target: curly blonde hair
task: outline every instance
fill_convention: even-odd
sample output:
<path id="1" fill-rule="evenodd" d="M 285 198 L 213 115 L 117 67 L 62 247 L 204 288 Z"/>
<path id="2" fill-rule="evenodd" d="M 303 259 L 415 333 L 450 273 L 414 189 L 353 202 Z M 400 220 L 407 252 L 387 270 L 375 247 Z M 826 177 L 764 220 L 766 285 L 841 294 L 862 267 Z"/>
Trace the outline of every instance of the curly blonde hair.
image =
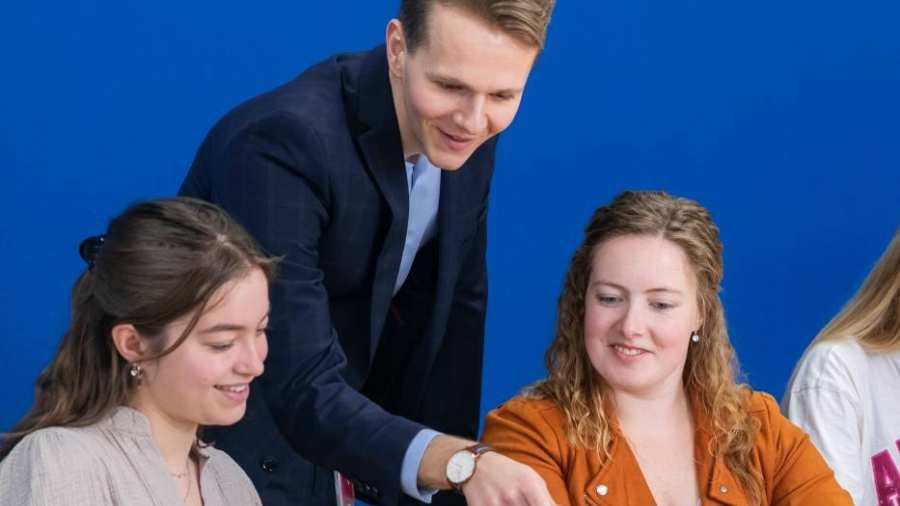
<path id="1" fill-rule="evenodd" d="M 734 350 L 729 341 L 719 291 L 723 272 L 722 249 L 718 229 L 707 210 L 695 201 L 672 196 L 663 192 L 627 191 L 617 195 L 611 203 L 596 210 L 585 230 L 584 240 L 574 253 L 558 303 L 558 316 L 555 337 L 545 356 L 548 377 L 529 387 L 526 394 L 553 400 L 564 414 L 569 438 L 573 444 L 596 449 L 604 461 L 610 458 L 609 450 L 614 436 L 610 423 L 610 400 L 604 392 L 603 378 L 596 373 L 586 351 L 584 333 L 585 297 L 590 277 L 593 254 L 601 243 L 615 237 L 633 235 L 651 235 L 668 239 L 682 248 L 697 278 L 698 304 L 703 323 L 698 331 L 702 339 L 690 347 L 683 373 L 683 383 L 688 397 L 700 405 L 694 406 L 709 414 L 713 434 L 708 451 L 712 457 L 722 456 L 729 470 L 736 476 L 752 504 L 758 504 L 762 497 L 762 478 L 752 469 L 752 444 L 760 425 L 749 412 L 750 388 L 736 382 L 737 364 Z"/>

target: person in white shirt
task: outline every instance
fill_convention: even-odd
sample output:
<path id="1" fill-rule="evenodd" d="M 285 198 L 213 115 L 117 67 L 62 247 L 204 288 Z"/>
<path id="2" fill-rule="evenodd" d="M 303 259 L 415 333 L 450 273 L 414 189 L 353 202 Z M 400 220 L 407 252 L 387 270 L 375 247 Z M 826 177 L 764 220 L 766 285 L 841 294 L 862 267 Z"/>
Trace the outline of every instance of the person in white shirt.
<path id="1" fill-rule="evenodd" d="M 888 247 L 859 290 L 843 310 L 823 328 L 803 355 L 790 380 L 783 402 L 783 410 L 793 422 L 805 429 L 833 469 L 840 484 L 849 491 L 858 505 L 900 505 L 900 228 Z"/>

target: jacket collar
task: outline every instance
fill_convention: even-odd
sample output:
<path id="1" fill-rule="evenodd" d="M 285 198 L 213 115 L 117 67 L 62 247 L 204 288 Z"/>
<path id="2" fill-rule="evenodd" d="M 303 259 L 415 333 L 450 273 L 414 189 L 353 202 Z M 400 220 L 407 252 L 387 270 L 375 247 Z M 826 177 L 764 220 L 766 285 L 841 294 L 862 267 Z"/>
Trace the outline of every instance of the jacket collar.
<path id="1" fill-rule="evenodd" d="M 737 479 L 728 468 L 722 455 L 718 455 L 713 459 L 710 454 L 710 450 L 713 437 L 712 421 L 706 414 L 705 410 L 700 408 L 700 402 L 695 400 L 692 404 L 694 418 L 697 428 L 695 432 L 695 458 L 697 462 L 697 476 L 701 491 L 705 490 L 704 504 L 708 502 L 731 506 L 742 506 L 750 504 Z"/>
<path id="2" fill-rule="evenodd" d="M 402 224 L 404 234 L 408 209 L 408 193 L 401 138 L 388 75 L 388 67 L 384 44 L 364 54 L 360 65 L 351 71 L 345 71 L 342 75 L 345 96 L 349 103 L 348 121 L 361 150 L 367 168 L 385 199 L 394 218 L 394 224 Z"/>
<path id="3" fill-rule="evenodd" d="M 597 506 L 644 506 L 656 504 L 638 463 L 618 425 L 618 421 L 612 416 L 611 427 L 615 435 L 610 453 L 611 457 L 588 483 L 583 491 L 587 504 Z M 724 506 L 747 506 L 749 503 L 737 479 L 730 471 L 720 455 L 713 459 L 709 454 L 709 446 L 712 436 L 710 421 L 701 410 L 696 409 L 697 403 L 693 403 L 693 414 L 696 426 L 694 449 L 698 485 L 703 506 L 712 504 Z M 634 487 L 637 480 L 641 486 Z"/>
<path id="4" fill-rule="evenodd" d="M 348 121 L 357 141 L 365 166 L 378 188 L 390 212 L 390 221 L 375 268 L 371 300 L 369 361 L 373 360 L 392 296 L 393 286 L 398 272 L 407 229 L 409 200 L 401 138 L 388 75 L 388 68 L 384 45 L 380 45 L 365 54 L 359 67 L 352 68 L 358 72 L 346 71 L 342 75 L 345 96 L 349 107 Z"/>

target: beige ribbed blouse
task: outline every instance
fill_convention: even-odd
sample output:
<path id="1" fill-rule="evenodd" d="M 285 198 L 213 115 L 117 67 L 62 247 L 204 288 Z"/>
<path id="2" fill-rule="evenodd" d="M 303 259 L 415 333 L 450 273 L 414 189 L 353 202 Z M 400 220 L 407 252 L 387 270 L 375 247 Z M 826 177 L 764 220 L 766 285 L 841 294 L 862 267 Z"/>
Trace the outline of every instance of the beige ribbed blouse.
<path id="1" fill-rule="evenodd" d="M 178 494 L 175 480 L 170 476 L 160 452 L 152 437 L 149 421 L 143 414 L 131 408 L 119 407 L 108 417 L 93 425 L 80 428 L 53 427 L 37 431 L 24 438 L 0 464 L 0 504 L 22 506 L 170 506 L 183 504 Z M 201 448 L 200 477 L 201 492 L 205 506 L 235 506 L 262 505 L 249 478 L 232 459 L 223 452 L 210 447 Z"/>

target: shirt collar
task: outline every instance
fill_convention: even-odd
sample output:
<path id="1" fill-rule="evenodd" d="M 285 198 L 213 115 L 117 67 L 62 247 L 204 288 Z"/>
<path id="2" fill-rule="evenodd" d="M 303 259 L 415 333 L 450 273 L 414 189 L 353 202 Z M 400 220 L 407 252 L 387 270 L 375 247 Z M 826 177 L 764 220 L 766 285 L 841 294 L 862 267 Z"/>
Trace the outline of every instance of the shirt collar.
<path id="1" fill-rule="evenodd" d="M 110 429 L 120 433 L 124 433 L 137 438 L 148 438 L 152 440 L 152 431 L 150 422 L 147 416 L 141 412 L 129 406 L 118 406 L 112 410 L 107 420 Z M 199 442 L 195 442 L 193 450 L 198 456 L 208 460 L 209 454 L 206 446 Z M 155 446 L 155 439 L 153 443 Z"/>

